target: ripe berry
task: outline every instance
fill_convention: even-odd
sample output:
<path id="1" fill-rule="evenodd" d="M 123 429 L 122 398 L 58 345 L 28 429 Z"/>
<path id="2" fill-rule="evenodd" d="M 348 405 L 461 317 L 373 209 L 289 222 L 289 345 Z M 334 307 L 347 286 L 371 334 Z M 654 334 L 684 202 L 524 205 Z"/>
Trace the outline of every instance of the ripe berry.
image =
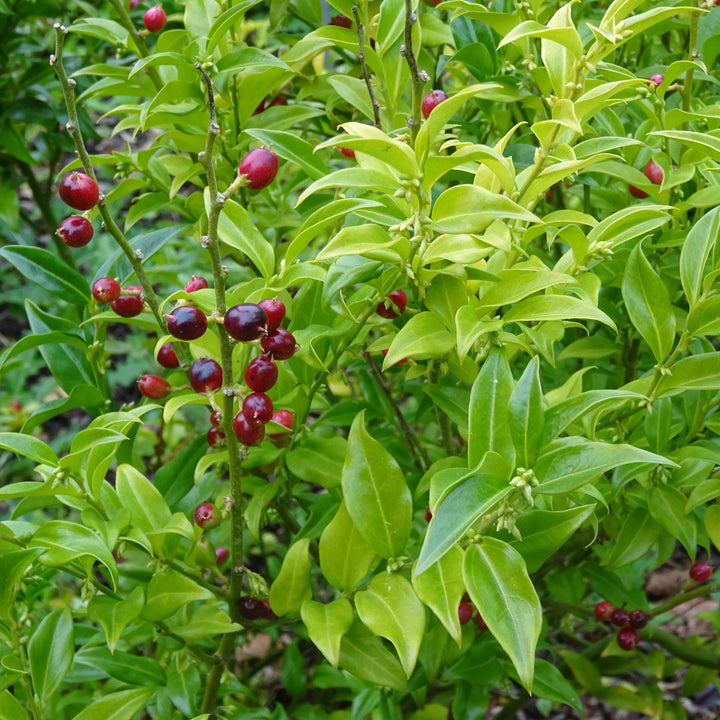
<path id="1" fill-rule="evenodd" d="M 259 445 L 262 441 L 264 437 L 265 431 L 264 425 L 260 424 L 250 424 L 242 411 L 235 416 L 233 423 L 233 430 L 239 442 L 246 446 L 252 446 Z"/>
<path id="2" fill-rule="evenodd" d="M 268 298 L 260 301 L 257 305 L 266 313 L 267 319 L 266 328 L 268 332 L 275 330 L 280 326 L 286 315 L 286 309 L 284 303 L 276 298 Z"/>
<path id="3" fill-rule="evenodd" d="M 274 413 L 271 418 L 271 422 L 273 422 L 283 426 L 289 430 L 293 429 L 295 417 L 291 411 L 282 408 Z M 287 433 L 283 432 L 270 434 L 269 439 L 274 440 L 282 439 Z"/>
<path id="4" fill-rule="evenodd" d="M 631 184 L 628 186 L 631 196 L 641 199 L 648 197 L 648 193 L 642 190 Z"/>
<path id="5" fill-rule="evenodd" d="M 129 0 L 128 4 L 130 9 L 133 9 L 139 5 L 142 1 L 143 0 Z"/>
<path id="6" fill-rule="evenodd" d="M 190 305 L 183 305 L 175 308 L 167 317 L 167 328 L 169 333 L 178 339 L 187 340 L 194 340 L 199 338 L 204 334 L 207 329 L 207 319 L 203 312 L 197 307 Z"/>
<path id="7" fill-rule="evenodd" d="M 259 355 L 252 360 L 248 365 L 245 374 L 245 383 L 253 390 L 257 392 L 266 392 L 274 386 L 277 380 L 278 374 L 278 369 L 276 364 L 268 355 Z"/>
<path id="8" fill-rule="evenodd" d="M 225 546 L 219 546 L 215 548 L 216 561 L 218 566 L 220 566 L 228 560 L 229 556 L 229 549 Z"/>
<path id="9" fill-rule="evenodd" d="M 629 623 L 631 628 L 640 629 L 644 628 L 648 623 L 649 619 L 647 613 L 640 609 L 635 609 L 630 612 L 629 619 Z"/>
<path id="10" fill-rule="evenodd" d="M 268 107 L 279 106 L 287 106 L 288 102 L 286 97 L 282 95 L 277 95 L 268 105 Z"/>
<path id="11" fill-rule="evenodd" d="M 689 574 L 692 579 L 699 583 L 704 583 L 710 578 L 713 573 L 712 565 L 706 561 L 700 561 L 695 563 L 694 563 L 690 569 Z"/>
<path id="12" fill-rule="evenodd" d="M 355 159 L 355 152 L 352 148 L 339 147 L 338 150 L 342 155 L 349 159 Z"/>
<path id="13" fill-rule="evenodd" d="M 251 189 L 258 190 L 262 189 L 270 185 L 277 175 L 278 169 L 278 157 L 275 152 L 270 149 L 263 147 L 252 150 L 245 156 L 241 162 L 237 174 L 246 176 L 247 184 Z"/>
<path id="14" fill-rule="evenodd" d="M 270 398 L 262 392 L 254 392 L 245 397 L 242 404 L 242 412 L 249 423 L 253 425 L 269 423 L 273 416 L 273 404 Z"/>
<path id="15" fill-rule="evenodd" d="M 225 437 L 226 439 L 225 433 L 217 427 L 210 427 L 205 435 L 209 446 L 215 449 L 219 449 L 225 447 L 226 442 Z"/>
<path id="16" fill-rule="evenodd" d="M 378 304 L 376 312 L 382 317 L 389 319 L 395 318 L 404 312 L 407 305 L 407 296 L 403 290 L 395 290 L 390 292 L 387 297 L 390 302 L 386 303 L 382 302 Z"/>
<path id="17" fill-rule="evenodd" d="M 617 633 L 617 642 L 621 649 L 628 651 L 633 650 L 639 642 L 639 636 L 637 632 L 634 628 L 624 627 Z"/>
<path id="18" fill-rule="evenodd" d="M 210 502 L 203 502 L 196 507 L 193 512 L 193 519 L 198 526 L 205 529 L 211 529 L 220 524 L 221 519 L 217 513 L 214 504 Z"/>
<path id="19" fill-rule="evenodd" d="M 143 22 L 148 32 L 152 33 L 161 31 L 165 26 L 167 22 L 167 16 L 161 4 L 158 4 L 147 11 L 144 15 Z"/>
<path id="20" fill-rule="evenodd" d="M 481 613 L 477 613 L 475 617 L 475 621 L 476 625 L 480 631 L 486 631 L 489 629 L 487 625 L 480 614 Z"/>
<path id="21" fill-rule="evenodd" d="M 184 289 L 187 293 L 190 293 L 200 289 L 205 289 L 209 287 L 207 280 L 201 276 L 193 275 L 190 281 L 186 285 Z"/>
<path id="22" fill-rule="evenodd" d="M 59 185 L 59 194 L 62 200 L 69 206 L 77 210 L 84 211 L 91 209 L 96 205 L 99 199 L 99 190 L 96 182 L 89 176 L 84 173 L 77 171 L 72 171 L 64 176 Z"/>
<path id="23" fill-rule="evenodd" d="M 423 117 L 427 119 L 434 108 L 438 106 L 442 102 L 448 99 L 447 94 L 441 90 L 433 90 L 423 98 L 421 106 Z"/>
<path id="24" fill-rule="evenodd" d="M 599 620 L 604 621 L 610 620 L 611 616 L 615 609 L 611 602 L 603 601 L 596 604 L 594 611 L 595 615 Z"/>
<path id="25" fill-rule="evenodd" d="M 258 339 L 266 330 L 268 322 L 268 317 L 263 308 L 258 305 L 251 303 L 242 303 L 229 308 L 226 313 L 224 319 L 224 325 L 226 330 L 230 336 L 239 341 L 246 342 Z"/>
<path id="26" fill-rule="evenodd" d="M 331 17 L 328 22 L 328 25 L 333 26 L 343 27 L 348 29 L 352 29 L 352 23 L 351 19 L 341 14 L 339 14 Z"/>
<path id="27" fill-rule="evenodd" d="M 238 599 L 238 611 L 241 616 L 247 619 L 252 620 L 258 619 L 264 616 L 265 612 L 264 603 L 258 598 L 250 596 L 243 596 Z"/>
<path id="28" fill-rule="evenodd" d="M 426 522 L 429 523 L 432 519 L 433 515 L 429 508 L 425 510 L 425 512 L 424 517 Z"/>
<path id="29" fill-rule="evenodd" d="M 13 400 L 8 403 L 9 407 L 13 412 L 18 413 L 22 410 L 22 404 L 17 400 Z"/>
<path id="30" fill-rule="evenodd" d="M 201 358 L 194 361 L 191 367 L 189 375 L 190 386 L 198 393 L 215 392 L 222 386 L 223 380 L 222 367 L 214 360 L 210 358 Z"/>
<path id="31" fill-rule="evenodd" d="M 653 86 L 655 88 L 659 87 L 659 86 L 664 80 L 664 76 L 661 74 L 654 74 L 648 77 L 648 84 Z"/>
<path id="32" fill-rule="evenodd" d="M 213 410 L 210 415 L 210 421 L 211 425 L 215 427 L 219 427 L 221 421 L 220 416 L 217 410 Z"/>
<path id="33" fill-rule="evenodd" d="M 122 292 L 119 284 L 115 279 L 108 277 L 104 277 L 96 280 L 92 287 L 92 296 L 99 302 L 112 302 L 118 299 Z"/>
<path id="34" fill-rule="evenodd" d="M 171 343 L 166 343 L 158 350 L 157 357 L 157 361 L 162 367 L 170 369 L 179 367 L 179 360 L 175 351 Z"/>
<path id="35" fill-rule="evenodd" d="M 143 395 L 149 398 L 158 399 L 166 396 L 170 390 L 170 384 L 160 376 L 146 374 L 140 377 L 138 381 L 138 388 Z"/>
<path id="36" fill-rule="evenodd" d="M 662 168 L 651 159 L 644 168 L 643 172 L 650 182 L 654 184 L 659 185 L 663 182 L 664 174 Z"/>
<path id="37" fill-rule="evenodd" d="M 83 216 L 70 216 L 62 221 L 57 231 L 57 234 L 65 245 L 72 247 L 82 247 L 88 244 L 93 236 L 93 225 Z"/>
<path id="38" fill-rule="evenodd" d="M 269 620 L 273 620 L 277 619 L 277 616 L 270 606 L 269 599 L 265 597 L 262 601 L 264 607 L 263 610 L 263 618 Z"/>
<path id="39" fill-rule="evenodd" d="M 469 622 L 472 618 L 474 611 L 474 609 L 471 603 L 462 601 L 458 607 L 458 616 L 460 624 L 464 625 Z"/>
<path id="40" fill-rule="evenodd" d="M 111 309 L 120 316 L 125 317 L 132 317 L 136 316 L 142 312 L 144 304 L 141 296 L 142 288 L 135 286 L 127 286 L 121 292 L 133 294 L 124 294 L 111 303 Z"/>
<path id="41" fill-rule="evenodd" d="M 276 360 L 286 360 L 292 357 L 296 353 L 297 345 L 294 337 L 289 331 L 279 328 L 270 332 L 261 339 L 261 345 L 264 351 Z"/>
<path id="42" fill-rule="evenodd" d="M 619 627 L 624 627 L 629 625 L 630 620 L 630 616 L 628 612 L 623 608 L 616 608 L 611 614 L 610 618 L 612 623 Z"/>

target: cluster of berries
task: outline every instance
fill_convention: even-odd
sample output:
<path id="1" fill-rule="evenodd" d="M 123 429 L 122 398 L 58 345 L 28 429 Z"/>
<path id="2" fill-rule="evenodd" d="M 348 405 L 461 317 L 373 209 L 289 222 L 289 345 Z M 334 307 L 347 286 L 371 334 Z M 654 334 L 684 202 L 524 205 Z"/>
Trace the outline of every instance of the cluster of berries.
<path id="1" fill-rule="evenodd" d="M 458 607 L 458 617 L 460 625 L 464 625 L 471 621 L 474 617 L 475 624 L 480 631 L 487 631 L 488 627 L 479 612 L 476 611 L 470 600 L 469 596 L 465 594 Z"/>
<path id="2" fill-rule="evenodd" d="M 639 642 L 639 636 L 637 630 L 644 628 L 647 624 L 649 619 L 647 613 L 639 608 L 629 612 L 623 608 L 615 608 L 609 601 L 601 601 L 594 607 L 594 613 L 599 620 L 608 621 L 620 629 L 617 635 L 617 641 L 620 648 L 629 651 L 633 650 Z"/>

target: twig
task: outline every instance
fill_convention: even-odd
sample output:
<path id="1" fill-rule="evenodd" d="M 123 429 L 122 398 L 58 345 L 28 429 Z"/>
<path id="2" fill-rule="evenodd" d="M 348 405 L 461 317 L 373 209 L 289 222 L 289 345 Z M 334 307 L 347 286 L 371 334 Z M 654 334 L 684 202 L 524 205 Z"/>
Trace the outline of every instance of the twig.
<path id="1" fill-rule="evenodd" d="M 410 141 L 413 146 L 421 124 L 422 93 L 425 81 L 421 76 L 412 47 L 412 27 L 417 21 L 417 15 L 413 12 L 411 0 L 405 0 L 405 11 L 404 44 L 401 48 L 401 52 L 407 60 L 411 75 L 412 91 L 412 115 L 407 121 L 410 131 Z"/>
<path id="2" fill-rule="evenodd" d="M 380 104 L 377 100 L 374 94 L 369 73 L 365 59 L 364 42 L 364 28 L 359 15 L 357 5 L 352 5 L 352 11 L 355 17 L 357 27 L 359 46 L 359 52 L 358 56 L 360 63 L 364 79 L 370 98 L 373 109 L 375 125 L 379 128 L 381 123 L 379 112 Z"/>

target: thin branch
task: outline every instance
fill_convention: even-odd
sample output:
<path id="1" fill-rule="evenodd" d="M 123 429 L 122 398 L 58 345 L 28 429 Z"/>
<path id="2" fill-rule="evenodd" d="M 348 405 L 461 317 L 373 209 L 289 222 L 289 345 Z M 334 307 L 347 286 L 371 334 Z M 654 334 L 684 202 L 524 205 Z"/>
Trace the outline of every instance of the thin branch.
<path id="1" fill-rule="evenodd" d="M 370 98 L 373 109 L 375 125 L 379 128 L 381 123 L 379 112 L 380 104 L 374 94 L 368 68 L 365 60 L 364 39 L 364 28 L 359 15 L 357 5 L 352 5 L 352 11 L 355 17 L 357 27 L 359 46 L 359 52 L 358 56 L 360 63 L 364 79 Z"/>
<path id="2" fill-rule="evenodd" d="M 419 70 L 412 46 L 412 27 L 418 20 L 417 15 L 412 11 L 412 0 L 405 0 L 404 44 L 401 48 L 401 52 L 407 60 L 411 75 L 412 93 L 412 115 L 407 121 L 410 131 L 410 140 L 413 147 L 421 124 L 422 94 L 425 83 Z"/>

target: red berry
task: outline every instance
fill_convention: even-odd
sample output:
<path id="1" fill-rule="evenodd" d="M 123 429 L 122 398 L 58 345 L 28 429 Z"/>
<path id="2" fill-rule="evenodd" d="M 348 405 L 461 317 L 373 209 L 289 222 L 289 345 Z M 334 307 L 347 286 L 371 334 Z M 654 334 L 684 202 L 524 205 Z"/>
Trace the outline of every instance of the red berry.
<path id="1" fill-rule="evenodd" d="M 225 315 L 224 324 L 226 330 L 230 336 L 239 341 L 246 342 L 258 339 L 266 330 L 268 323 L 268 318 L 266 312 L 258 305 L 251 303 L 243 303 L 235 306 L 228 309 Z"/>
<path id="2" fill-rule="evenodd" d="M 407 296 L 403 290 L 395 290 L 390 292 L 387 297 L 390 302 L 387 303 L 383 302 L 379 303 L 377 307 L 377 313 L 382 317 L 389 319 L 395 318 L 404 312 L 407 305 Z"/>
<path id="3" fill-rule="evenodd" d="M 175 308 L 167 317 L 167 328 L 169 333 L 178 339 L 187 340 L 194 340 L 199 338 L 204 334 L 207 329 L 207 319 L 203 312 L 197 307 L 190 305 L 183 305 Z"/>
<path id="4" fill-rule="evenodd" d="M 657 163 L 652 160 L 650 160 L 644 168 L 643 172 L 650 182 L 659 186 L 662 183 L 664 176 L 663 170 Z"/>
<path id="5" fill-rule="evenodd" d="M 210 427 L 205 435 L 209 446 L 215 449 L 219 449 L 225 447 L 226 442 L 225 437 L 226 439 L 225 433 L 217 427 Z"/>
<path id="6" fill-rule="evenodd" d="M 210 502 L 205 502 L 198 505 L 193 512 L 193 517 L 196 524 L 200 527 L 206 529 L 210 529 L 215 527 L 220 524 L 221 519 L 217 513 L 214 504 Z"/>
<path id="7" fill-rule="evenodd" d="M 611 616 L 615 609 L 611 602 L 605 601 L 597 603 L 594 609 L 595 616 L 602 621 L 606 621 L 610 620 Z"/>
<path id="8" fill-rule="evenodd" d="M 279 106 L 287 106 L 288 102 L 286 97 L 281 95 L 277 95 L 268 105 L 268 107 Z"/>
<path id="9" fill-rule="evenodd" d="M 254 392 L 245 397 L 242 404 L 242 412 L 249 423 L 253 425 L 269 423 L 273 416 L 273 404 L 270 398 L 262 392 Z"/>
<path id="10" fill-rule="evenodd" d="M 193 275 L 190 281 L 186 285 L 184 289 L 187 293 L 190 293 L 200 289 L 205 289 L 209 287 L 207 280 L 201 276 Z"/>
<path id="11" fill-rule="evenodd" d="M 265 427 L 261 424 L 250 424 L 242 411 L 235 416 L 233 423 L 233 430 L 238 440 L 245 446 L 252 446 L 259 445 L 263 440 L 265 432 Z"/>
<path id="12" fill-rule="evenodd" d="M 99 190 L 96 182 L 89 176 L 84 173 L 77 171 L 72 171 L 64 176 L 59 185 L 59 194 L 62 200 L 69 206 L 77 210 L 84 211 L 91 209 L 96 205 L 99 199 Z"/>
<path id="13" fill-rule="evenodd" d="M 262 601 L 264 607 L 263 612 L 263 618 L 269 620 L 273 620 L 277 619 L 277 616 L 270 606 L 269 599 L 265 597 Z"/>
<path id="14" fill-rule="evenodd" d="M 246 619 L 253 620 L 263 617 L 265 613 L 265 609 L 263 601 L 258 598 L 250 596 L 242 596 L 237 600 L 239 614 Z"/>
<path id="15" fill-rule="evenodd" d="M 275 152 L 269 149 L 263 147 L 252 150 L 245 156 L 241 162 L 237 174 L 246 176 L 247 183 L 250 188 L 256 190 L 263 189 L 272 183 L 276 176 L 278 171 L 278 157 Z"/>
<path id="16" fill-rule="evenodd" d="M 252 114 L 253 114 L 253 116 L 257 115 L 263 112 L 266 108 L 266 101 L 264 98 L 256 107 Z"/>
<path id="17" fill-rule="evenodd" d="M 179 367 L 179 360 L 175 351 L 171 343 L 166 343 L 158 350 L 157 357 L 157 361 L 162 367 L 170 369 Z"/>
<path id="18" fill-rule="evenodd" d="M 293 429 L 295 417 L 291 411 L 282 408 L 274 413 L 271 418 L 271 422 L 281 425 L 291 431 Z M 283 432 L 270 434 L 269 439 L 274 440 L 282 439 L 287 433 Z"/>
<path id="19" fill-rule="evenodd" d="M 65 245 L 72 247 L 82 247 L 88 244 L 93 236 L 93 225 L 83 216 L 76 216 L 74 215 L 64 219 L 57 230 L 57 234 Z"/>
<path id="20" fill-rule="evenodd" d="M 472 618 L 474 611 L 474 609 L 471 603 L 462 601 L 458 607 L 458 616 L 460 624 L 464 625 L 469 622 Z"/>
<path id="21" fill-rule="evenodd" d="M 447 94 L 441 90 L 433 90 L 423 98 L 421 106 L 423 117 L 427 119 L 434 108 L 438 106 L 442 102 L 448 99 Z"/>
<path id="22" fill-rule="evenodd" d="M 297 345 L 294 337 L 289 331 L 279 328 L 270 332 L 261 339 L 261 345 L 263 350 L 275 360 L 286 360 L 292 357 L 296 353 Z"/>
<path id="23" fill-rule="evenodd" d="M 653 88 L 657 88 L 664 80 L 664 76 L 661 74 L 654 74 L 648 77 L 648 84 L 653 86 Z"/>
<path id="24" fill-rule="evenodd" d="M 167 22 L 167 16 L 161 4 L 158 4 L 147 11 L 144 15 L 143 22 L 148 32 L 152 33 L 161 31 L 165 26 Z"/>
<path id="25" fill-rule="evenodd" d="M 637 632 L 634 628 L 624 627 L 617 633 L 617 642 L 621 649 L 628 651 L 633 650 L 639 642 L 639 636 Z"/>
<path id="26" fill-rule="evenodd" d="M 286 309 L 284 303 L 276 298 L 270 298 L 259 301 L 258 306 L 266 313 L 267 319 L 266 328 L 268 332 L 275 330 L 280 326 L 286 315 Z"/>
<path id="27" fill-rule="evenodd" d="M 351 159 L 355 159 L 355 152 L 352 148 L 339 147 L 338 150 L 341 154 L 347 158 Z"/>
<path id="28" fill-rule="evenodd" d="M 261 355 L 256 357 L 249 363 L 245 373 L 245 382 L 251 389 L 257 392 L 266 392 L 274 386 L 277 380 L 278 374 L 278 369 L 276 364 L 268 355 Z"/>
<path id="29" fill-rule="evenodd" d="M 641 199 L 648 197 L 648 193 L 642 190 L 631 184 L 628 186 L 631 196 Z"/>
<path id="30" fill-rule="evenodd" d="M 341 14 L 339 14 L 331 17 L 328 22 L 328 25 L 333 26 L 343 27 L 348 29 L 352 29 L 352 23 L 351 19 Z"/>
<path id="31" fill-rule="evenodd" d="M 17 413 L 21 411 L 22 409 L 22 404 L 17 400 L 13 400 L 9 402 L 9 407 L 12 411 Z"/>
<path id="32" fill-rule="evenodd" d="M 425 520 L 428 524 L 432 519 L 433 515 L 429 508 L 425 510 L 424 518 L 425 516 Z"/>
<path id="33" fill-rule="evenodd" d="M 713 573 L 713 567 L 708 561 L 700 561 L 695 563 L 694 563 L 690 569 L 689 574 L 692 579 L 699 583 L 704 583 L 710 578 Z"/>
<path id="34" fill-rule="evenodd" d="M 120 297 L 122 291 L 120 285 L 115 279 L 108 277 L 104 277 L 95 281 L 92 287 L 92 296 L 99 302 L 112 302 L 116 300 Z"/>
<path id="35" fill-rule="evenodd" d="M 214 360 L 210 358 L 201 358 L 194 361 L 191 367 L 189 375 L 190 386 L 198 393 L 215 392 L 222 386 L 223 380 L 222 367 Z"/>
<path id="36" fill-rule="evenodd" d="M 216 561 L 218 566 L 222 565 L 228 560 L 229 556 L 229 551 L 227 547 L 223 546 L 219 546 L 215 548 Z"/>
<path id="37" fill-rule="evenodd" d="M 111 309 L 120 316 L 125 317 L 132 317 L 136 316 L 142 312 L 144 304 L 141 296 L 142 288 L 135 286 L 128 286 L 123 289 L 122 293 L 131 293 L 129 294 L 124 294 L 111 303 Z"/>
<path id="38" fill-rule="evenodd" d="M 637 629 L 641 629 L 645 627 L 648 623 L 649 619 L 647 613 L 640 609 L 635 609 L 630 612 L 629 621 L 630 627 Z"/>
<path id="39" fill-rule="evenodd" d="M 623 608 L 616 608 L 610 615 L 611 622 L 615 625 L 619 627 L 625 627 L 629 625 L 630 620 L 630 616 L 627 610 Z"/>
<path id="40" fill-rule="evenodd" d="M 133 9 L 139 5 L 142 1 L 143 0 L 129 0 L 129 9 Z"/>
<path id="41" fill-rule="evenodd" d="M 477 613 L 475 617 L 475 621 L 477 628 L 481 631 L 486 631 L 489 629 L 487 625 L 480 614 L 481 613 Z"/>
<path id="42" fill-rule="evenodd" d="M 400 360 L 393 364 L 396 365 L 402 365 L 407 363 L 409 359 L 405 358 L 403 358 Z M 383 357 L 386 357 L 389 351 L 389 349 L 383 349 L 382 352 Z"/>
<path id="43" fill-rule="evenodd" d="M 220 416 L 218 410 L 213 410 L 210 415 L 210 421 L 211 425 L 215 427 L 219 427 L 221 420 L 220 421 Z"/>
<path id="44" fill-rule="evenodd" d="M 168 382 L 161 377 L 154 375 L 149 375 L 147 374 L 140 377 L 138 381 L 138 388 L 143 395 L 149 398 L 158 399 L 166 396 L 170 390 L 170 386 Z"/>

